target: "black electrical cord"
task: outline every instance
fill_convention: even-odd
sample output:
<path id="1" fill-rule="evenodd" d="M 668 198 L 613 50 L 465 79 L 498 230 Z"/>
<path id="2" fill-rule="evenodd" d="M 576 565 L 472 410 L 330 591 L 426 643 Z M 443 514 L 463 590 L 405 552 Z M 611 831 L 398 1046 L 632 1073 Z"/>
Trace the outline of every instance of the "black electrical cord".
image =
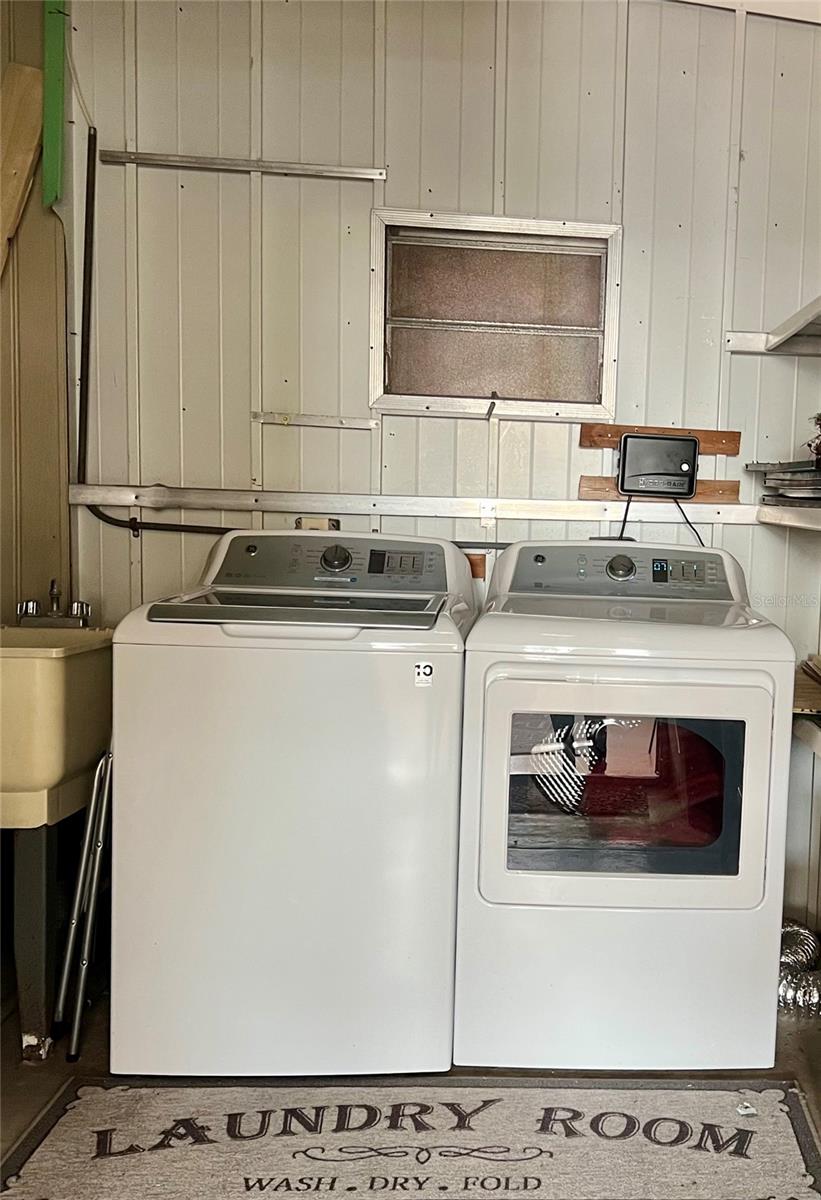
<path id="1" fill-rule="evenodd" d="M 703 547 L 705 545 L 701 536 L 695 526 L 692 524 L 680 502 L 676 499 L 673 500 L 679 510 L 685 522 L 692 531 L 698 542 Z"/>
<path id="2" fill-rule="evenodd" d="M 85 484 L 87 480 L 90 343 L 91 324 L 96 193 L 97 129 L 93 125 L 88 129 L 83 247 L 83 262 L 78 409 L 77 461 L 76 476 L 78 484 Z M 144 531 L 221 535 L 229 531 L 231 527 L 145 521 L 137 518 L 120 518 L 112 516 L 96 505 L 86 505 L 88 511 L 103 523 L 117 528 L 128 529 L 136 538 Z"/>
<path id="3" fill-rule="evenodd" d="M 92 298 L 95 210 L 97 139 L 97 128 L 91 125 L 88 132 L 86 163 L 86 178 L 84 224 L 79 378 L 77 454 L 77 483 L 86 483 L 87 461 L 88 409 L 89 383 L 90 340 L 92 310 Z"/>
<path id="4" fill-rule="evenodd" d="M 628 517 L 628 515 L 632 500 L 632 495 L 628 495 L 626 502 L 620 531 L 617 540 L 624 540 L 624 536 Z"/>

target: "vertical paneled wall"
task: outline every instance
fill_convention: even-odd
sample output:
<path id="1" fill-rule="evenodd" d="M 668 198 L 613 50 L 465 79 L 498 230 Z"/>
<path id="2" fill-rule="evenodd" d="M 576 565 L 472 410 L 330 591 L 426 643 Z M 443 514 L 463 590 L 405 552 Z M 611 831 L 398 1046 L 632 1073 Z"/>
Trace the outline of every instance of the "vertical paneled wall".
<path id="1" fill-rule="evenodd" d="M 821 291 L 821 30 L 752 16 L 746 23 L 737 223 L 731 309 L 734 329 L 770 328 Z M 741 431 L 747 457 L 769 462 L 784 457 L 792 449 L 800 457 L 811 432 L 810 416 L 821 408 L 821 359 L 772 359 L 731 357 L 726 395 L 728 423 Z M 745 563 L 753 604 L 786 628 L 800 655 L 819 647 L 821 548 L 817 534 L 796 530 L 724 528 L 723 545 Z M 791 772 L 786 903 L 789 912 L 821 922 L 821 762 L 795 741 Z M 748 476 L 742 484 L 742 498 L 753 499 L 755 483 Z"/>
<path id="2" fill-rule="evenodd" d="M 744 461 L 795 457 L 810 434 L 809 416 L 821 407 L 821 364 L 818 360 L 731 358 L 722 351 L 724 329 L 767 329 L 821 291 L 821 27 L 664 0 L 163 0 L 73 0 L 73 47 L 80 83 L 105 147 L 388 167 L 385 184 L 106 166 L 99 167 L 90 480 L 295 490 L 574 498 L 579 474 L 608 472 L 612 455 L 578 448 L 578 426 L 568 424 L 385 417 L 376 432 L 254 424 L 254 410 L 367 417 L 369 217 L 373 205 L 615 223 L 624 229 L 616 420 L 742 429 L 741 457 L 703 462 L 703 470 L 742 478 L 742 499 L 754 500 L 756 482 L 742 471 Z M 154 533 L 137 540 L 78 513 L 79 589 L 111 623 L 139 601 L 175 591 L 195 580 L 211 539 Z M 819 647 L 821 544 L 813 533 L 707 525 L 700 534 L 740 557 L 756 603 L 787 629 L 801 655 Z M 810 754 L 795 755 L 790 900 L 794 912 L 818 905 L 819 865 L 806 848 L 820 841 L 821 800 Z M 481 540 L 595 535 L 599 525 L 385 519 L 381 527 Z M 679 521 L 642 527 L 643 539 L 691 540 Z M 246 515 L 190 513 L 187 520 L 232 525 L 261 521 Z M 73 166 L 82 193 L 83 130 L 78 109 Z M 76 246 L 82 211 L 72 210 Z"/>
<path id="3" fill-rule="evenodd" d="M 51 211 L 42 209 L 42 170 L 38 166 L 8 253 L 0 285 L 0 622 L 14 623 L 19 600 L 36 598 L 47 612 L 50 580 L 55 578 L 66 605 L 70 598 L 70 555 L 67 498 L 68 472 L 66 390 L 65 239 L 63 227 Z M 43 7 L 16 0 L 2 0 L 0 7 L 0 75 L 11 62 L 41 68 L 43 53 Z"/>

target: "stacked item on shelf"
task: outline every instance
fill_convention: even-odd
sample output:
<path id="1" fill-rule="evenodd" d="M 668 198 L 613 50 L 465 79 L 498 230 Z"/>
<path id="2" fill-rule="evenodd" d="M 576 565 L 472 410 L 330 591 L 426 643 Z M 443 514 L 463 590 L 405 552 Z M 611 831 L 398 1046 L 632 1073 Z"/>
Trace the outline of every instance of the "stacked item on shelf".
<path id="1" fill-rule="evenodd" d="M 813 680 L 821 686 L 821 655 L 817 654 L 815 655 L 809 655 L 801 664 L 801 669 Z"/>
<path id="2" fill-rule="evenodd" d="M 810 747 L 821 758 L 821 654 L 810 654 L 800 665 L 796 671 L 793 709 L 795 718 L 793 726 L 793 734 Z"/>
<path id="3" fill-rule="evenodd" d="M 798 507 L 821 507 L 821 460 L 817 458 L 810 458 L 805 460 L 781 463 L 750 463 L 745 465 L 748 470 L 764 473 L 764 486 L 773 490 L 762 495 L 762 504 L 767 505 Z"/>

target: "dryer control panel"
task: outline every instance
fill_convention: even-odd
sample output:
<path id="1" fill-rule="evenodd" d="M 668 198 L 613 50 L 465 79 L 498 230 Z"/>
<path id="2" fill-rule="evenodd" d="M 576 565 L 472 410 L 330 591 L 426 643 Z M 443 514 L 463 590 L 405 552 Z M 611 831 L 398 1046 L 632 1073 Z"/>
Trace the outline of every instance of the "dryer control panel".
<path id="1" fill-rule="evenodd" d="M 572 545 L 562 544 L 527 545 L 519 547 L 510 589 L 514 593 L 566 595 L 613 596 L 730 601 L 735 599 L 728 581 L 722 556 L 709 550 L 675 550 L 647 547 L 631 542 L 593 542 Z"/>
<path id="2" fill-rule="evenodd" d="M 304 590 L 350 590 L 377 593 L 416 592 L 447 592 L 446 557 L 441 546 L 414 541 L 376 539 L 339 533 L 325 537 L 306 537 L 301 535 L 269 537 L 249 534 L 231 540 L 212 580 L 214 587 L 289 588 Z"/>

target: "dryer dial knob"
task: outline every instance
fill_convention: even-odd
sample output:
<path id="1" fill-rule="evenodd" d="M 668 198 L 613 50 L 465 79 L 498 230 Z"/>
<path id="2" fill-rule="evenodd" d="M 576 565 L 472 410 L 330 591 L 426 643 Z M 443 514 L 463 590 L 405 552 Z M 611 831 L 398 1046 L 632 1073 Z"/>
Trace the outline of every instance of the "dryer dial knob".
<path id="1" fill-rule="evenodd" d="M 608 561 L 606 568 L 607 574 L 614 580 L 622 581 L 632 578 L 636 572 L 636 565 L 633 559 L 626 555 L 620 555 L 615 556 Z"/>
<path id="2" fill-rule="evenodd" d="M 326 570 L 334 572 L 339 572 L 344 570 L 350 566 L 353 558 L 347 548 L 339 544 L 335 544 L 326 548 L 321 557 L 320 562 L 321 566 Z"/>

